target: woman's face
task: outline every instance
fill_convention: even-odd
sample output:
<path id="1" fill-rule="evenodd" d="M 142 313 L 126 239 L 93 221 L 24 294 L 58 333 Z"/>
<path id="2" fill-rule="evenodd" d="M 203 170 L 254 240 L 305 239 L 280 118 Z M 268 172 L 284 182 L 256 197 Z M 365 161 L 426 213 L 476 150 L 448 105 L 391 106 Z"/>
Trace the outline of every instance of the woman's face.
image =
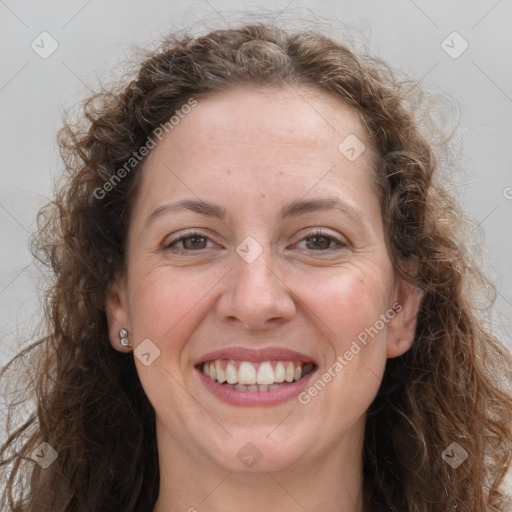
<path id="1" fill-rule="evenodd" d="M 107 302 L 112 344 L 120 351 L 118 332 L 122 326 L 128 330 L 139 378 L 156 412 L 159 449 L 189 455 L 206 467 L 219 467 L 232 471 L 276 470 L 313 464 L 333 454 L 353 465 L 361 453 L 365 413 L 378 391 L 387 358 L 399 355 L 409 348 L 413 335 L 417 303 L 410 288 L 395 278 L 386 244 L 380 205 L 372 180 L 375 156 L 359 119 L 344 103 L 323 92 L 306 88 L 266 89 L 245 88 L 201 100 L 151 151 L 144 165 L 142 180 L 130 223 L 126 274 L 111 290 Z"/>

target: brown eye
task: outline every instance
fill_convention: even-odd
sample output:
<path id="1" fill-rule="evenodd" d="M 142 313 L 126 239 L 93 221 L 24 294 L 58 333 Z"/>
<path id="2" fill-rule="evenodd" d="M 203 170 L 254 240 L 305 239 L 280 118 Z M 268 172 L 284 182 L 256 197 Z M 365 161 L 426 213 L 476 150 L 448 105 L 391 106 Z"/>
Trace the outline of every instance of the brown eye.
<path id="1" fill-rule="evenodd" d="M 197 252 L 203 249 L 212 248 L 209 245 L 210 239 L 200 233 L 190 233 L 189 235 L 178 238 L 164 245 L 163 249 L 170 252 L 179 253 Z"/>
<path id="2" fill-rule="evenodd" d="M 195 235 L 193 236 L 185 237 L 179 240 L 182 244 L 182 247 L 187 250 L 202 249 L 206 248 L 207 238 L 202 236 Z"/>
<path id="3" fill-rule="evenodd" d="M 316 252 L 318 256 L 325 255 L 331 255 L 340 251 L 346 250 L 348 246 L 347 243 L 340 238 L 330 234 L 326 234 L 323 230 L 318 229 L 311 232 L 299 241 L 297 247 L 305 251 L 312 252 Z"/>
<path id="4" fill-rule="evenodd" d="M 321 235 L 316 235 L 305 238 L 306 245 L 308 249 L 315 250 L 322 250 L 330 248 L 330 245 L 333 240 L 329 237 Z"/>

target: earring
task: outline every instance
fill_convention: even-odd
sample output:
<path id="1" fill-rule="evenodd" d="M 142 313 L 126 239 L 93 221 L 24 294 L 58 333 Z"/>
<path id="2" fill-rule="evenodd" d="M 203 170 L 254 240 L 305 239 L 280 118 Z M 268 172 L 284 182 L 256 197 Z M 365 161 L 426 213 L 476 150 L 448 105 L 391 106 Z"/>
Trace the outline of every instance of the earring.
<path id="1" fill-rule="evenodd" d="M 119 331 L 120 343 L 123 347 L 132 347 L 131 343 L 130 342 L 127 337 L 128 335 L 128 333 L 126 329 L 123 328 Z"/>

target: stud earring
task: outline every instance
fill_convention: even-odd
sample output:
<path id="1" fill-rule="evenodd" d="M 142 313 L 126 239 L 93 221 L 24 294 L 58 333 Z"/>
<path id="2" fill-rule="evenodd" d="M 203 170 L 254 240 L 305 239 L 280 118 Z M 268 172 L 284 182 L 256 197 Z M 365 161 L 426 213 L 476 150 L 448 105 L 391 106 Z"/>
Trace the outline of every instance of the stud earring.
<path id="1" fill-rule="evenodd" d="M 120 343 L 123 347 L 132 347 L 131 343 L 130 342 L 127 337 L 128 335 L 128 333 L 126 329 L 123 328 L 119 331 Z"/>

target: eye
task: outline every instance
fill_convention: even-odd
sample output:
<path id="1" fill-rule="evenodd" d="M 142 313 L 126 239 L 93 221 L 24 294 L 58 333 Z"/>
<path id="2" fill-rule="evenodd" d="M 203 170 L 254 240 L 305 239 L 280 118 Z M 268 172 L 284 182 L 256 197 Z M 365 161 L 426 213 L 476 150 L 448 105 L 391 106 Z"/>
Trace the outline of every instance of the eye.
<path id="1" fill-rule="evenodd" d="M 314 232 L 309 234 L 300 241 L 298 244 L 305 243 L 306 249 L 312 251 L 323 252 L 327 252 L 331 250 L 338 250 L 346 247 L 348 245 L 341 240 L 331 235 L 327 235 L 320 230 Z"/>
<path id="2" fill-rule="evenodd" d="M 208 242 L 211 242 L 209 238 L 202 233 L 194 232 L 190 232 L 185 235 L 170 241 L 171 242 L 165 242 L 163 247 L 165 251 L 166 250 L 177 252 L 189 252 L 198 251 L 209 248 Z"/>

